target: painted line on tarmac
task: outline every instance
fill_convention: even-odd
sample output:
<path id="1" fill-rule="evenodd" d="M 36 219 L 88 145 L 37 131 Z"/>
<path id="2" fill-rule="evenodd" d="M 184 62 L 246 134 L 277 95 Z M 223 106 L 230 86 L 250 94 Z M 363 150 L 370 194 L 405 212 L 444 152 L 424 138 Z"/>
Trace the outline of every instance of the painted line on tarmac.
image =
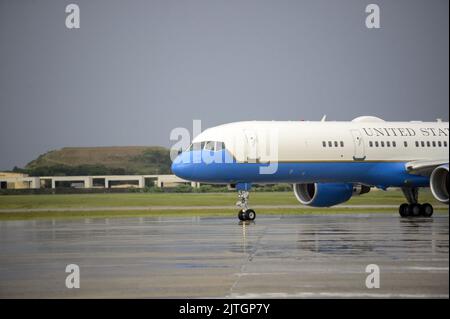
<path id="1" fill-rule="evenodd" d="M 403 293 L 377 293 L 355 292 L 341 292 L 337 293 L 333 292 L 310 292 L 288 293 L 281 293 L 275 292 L 273 293 L 252 293 L 232 294 L 226 297 L 228 298 L 247 299 L 253 299 L 280 298 L 380 298 L 384 299 L 389 298 L 407 298 L 405 299 L 417 298 L 448 299 L 450 295 L 446 294 L 425 294 Z"/>

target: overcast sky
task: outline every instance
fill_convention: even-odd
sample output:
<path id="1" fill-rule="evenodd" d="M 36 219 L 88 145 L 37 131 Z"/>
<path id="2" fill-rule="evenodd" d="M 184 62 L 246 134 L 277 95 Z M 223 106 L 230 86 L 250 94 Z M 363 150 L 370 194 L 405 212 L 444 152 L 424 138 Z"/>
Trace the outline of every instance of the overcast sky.
<path id="1" fill-rule="evenodd" d="M 360 115 L 376 115 L 388 120 L 449 120 L 449 0 L 395 1 L 242 0 L 76 1 L 81 11 L 81 29 L 68 30 L 65 25 L 65 8 L 71 1 L 0 0 L 0 169 L 12 169 L 15 165 L 22 166 L 43 152 L 68 146 L 172 145 L 168 135 L 174 127 L 192 128 L 192 119 L 202 119 L 203 128 L 227 122 L 243 120 L 318 120 L 326 113 L 329 120 L 349 120 Z M 381 10 L 381 29 L 367 29 L 365 25 L 365 6 L 370 3 L 378 3 Z"/>

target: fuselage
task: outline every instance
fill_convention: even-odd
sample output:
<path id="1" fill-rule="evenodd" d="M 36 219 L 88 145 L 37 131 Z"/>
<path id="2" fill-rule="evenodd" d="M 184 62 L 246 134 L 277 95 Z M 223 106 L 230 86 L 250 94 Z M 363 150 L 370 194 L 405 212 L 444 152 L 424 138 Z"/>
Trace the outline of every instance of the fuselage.
<path id="1" fill-rule="evenodd" d="M 360 183 L 383 188 L 391 186 L 429 187 L 429 177 L 409 174 L 405 167 L 405 163 L 421 160 L 443 160 L 448 162 L 449 128 L 448 122 L 388 122 L 372 117 L 361 117 L 349 122 L 270 121 L 255 121 L 231 123 L 207 129 L 195 138 L 191 146 L 176 158 L 172 166 L 173 172 L 181 178 L 194 181 L 223 184 L 252 183 L 333 183 Z"/>

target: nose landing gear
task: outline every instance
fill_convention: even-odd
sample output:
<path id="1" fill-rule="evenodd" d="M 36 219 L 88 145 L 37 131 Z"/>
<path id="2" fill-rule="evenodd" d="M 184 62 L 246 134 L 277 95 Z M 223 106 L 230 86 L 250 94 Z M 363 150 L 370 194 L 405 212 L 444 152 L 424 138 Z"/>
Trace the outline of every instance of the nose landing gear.
<path id="1" fill-rule="evenodd" d="M 420 217 L 418 216 L 427 217 L 432 217 L 434 209 L 432 205 L 428 203 L 422 204 L 418 204 L 418 188 L 402 188 L 402 190 L 408 202 L 409 203 L 403 203 L 399 208 L 399 213 L 401 217 Z"/>
<path id="2" fill-rule="evenodd" d="M 243 210 L 239 211 L 238 216 L 239 220 L 242 221 L 252 221 L 256 218 L 256 214 L 254 210 L 250 209 L 246 210 Z"/>
<path id="3" fill-rule="evenodd" d="M 249 192 L 246 190 L 239 190 L 238 193 L 238 197 L 239 199 L 235 205 L 241 208 L 239 212 L 238 213 L 238 217 L 240 221 L 252 221 L 256 218 L 256 214 L 254 210 L 248 208 L 248 204 Z"/>

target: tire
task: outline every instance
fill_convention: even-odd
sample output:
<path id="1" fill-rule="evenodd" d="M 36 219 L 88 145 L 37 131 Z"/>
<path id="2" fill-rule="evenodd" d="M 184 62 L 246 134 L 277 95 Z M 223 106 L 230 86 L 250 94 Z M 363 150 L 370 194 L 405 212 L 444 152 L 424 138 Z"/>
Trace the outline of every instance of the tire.
<path id="1" fill-rule="evenodd" d="M 245 216 L 247 220 L 251 220 L 252 221 L 256 218 L 256 214 L 254 210 L 250 209 L 249 209 L 245 212 Z"/>
<path id="2" fill-rule="evenodd" d="M 421 210 L 421 215 L 425 217 L 431 217 L 433 214 L 434 210 L 432 205 L 428 203 L 426 203 L 422 205 Z"/>
<path id="3" fill-rule="evenodd" d="M 409 208 L 411 216 L 416 217 L 420 216 L 422 212 L 422 206 L 419 204 L 411 204 Z"/>
<path id="4" fill-rule="evenodd" d="M 241 209 L 238 213 L 238 217 L 240 221 L 245 221 L 246 219 L 246 215 L 244 211 L 242 210 Z"/>
<path id="5" fill-rule="evenodd" d="M 399 213 L 401 217 L 406 218 L 404 217 L 409 217 L 410 213 L 409 205 L 406 203 L 402 204 L 401 204 L 399 208 Z"/>

